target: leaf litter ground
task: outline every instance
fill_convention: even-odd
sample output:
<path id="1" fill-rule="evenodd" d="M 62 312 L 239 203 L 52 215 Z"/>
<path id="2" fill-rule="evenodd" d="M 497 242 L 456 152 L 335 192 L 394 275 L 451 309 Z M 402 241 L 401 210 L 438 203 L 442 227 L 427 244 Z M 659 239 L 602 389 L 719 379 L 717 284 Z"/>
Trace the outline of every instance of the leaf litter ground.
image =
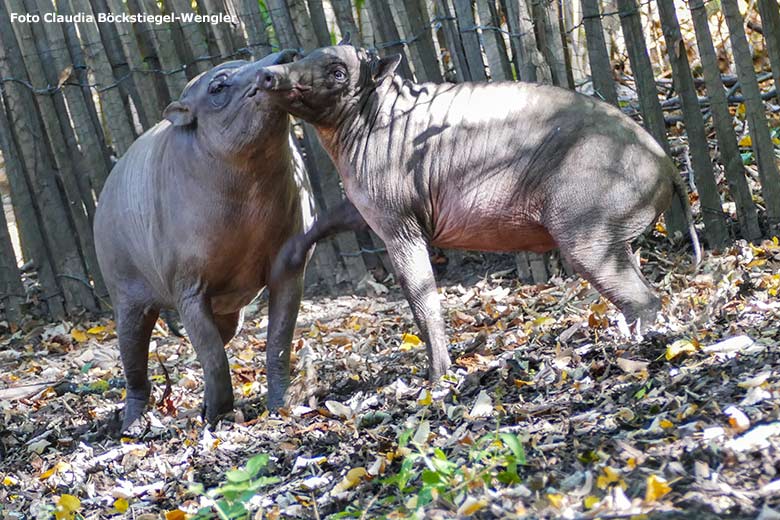
<path id="1" fill-rule="evenodd" d="M 188 341 L 168 335 L 162 323 L 156 328 L 150 358 L 154 404 L 132 439 L 113 436 L 124 392 L 113 324 L 109 321 L 42 326 L 3 340 L 0 350 L 0 512 L 7 518 L 102 518 L 123 513 L 138 518 L 182 518 L 212 504 L 208 495 L 191 491 L 199 483 L 205 491 L 224 483 L 226 473 L 241 480 L 248 459 L 263 454 L 264 485 L 241 503 L 256 518 L 454 518 L 619 517 L 776 518 L 780 509 L 780 400 L 780 301 L 780 245 L 769 240 L 758 246 L 742 243 L 716 255 L 708 255 L 697 273 L 690 272 L 690 257 L 673 254 L 657 236 L 643 243 L 643 270 L 664 297 L 664 318 L 642 339 L 627 331 L 615 309 L 578 277 L 554 278 L 548 285 L 521 286 L 511 270 L 492 270 L 463 284 L 443 282 L 441 291 L 454 363 L 452 374 L 433 387 L 424 378 L 426 358 L 406 303 L 397 290 L 371 285 L 380 295 L 306 299 L 302 307 L 294 345 L 291 405 L 276 416 L 265 413 L 265 312 L 263 308 L 228 347 L 238 411 L 234 421 L 206 428 L 199 419 L 203 375 Z"/>

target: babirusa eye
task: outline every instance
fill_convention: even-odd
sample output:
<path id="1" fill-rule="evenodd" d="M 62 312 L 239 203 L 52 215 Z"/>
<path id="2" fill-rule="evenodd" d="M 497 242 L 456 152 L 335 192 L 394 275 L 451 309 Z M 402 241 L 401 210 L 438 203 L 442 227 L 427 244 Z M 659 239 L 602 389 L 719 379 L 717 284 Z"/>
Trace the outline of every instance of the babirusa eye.
<path id="1" fill-rule="evenodd" d="M 209 85 L 209 89 L 208 90 L 210 94 L 215 94 L 221 92 L 226 86 L 226 84 L 220 81 L 219 82 L 215 82 Z"/>
<path id="2" fill-rule="evenodd" d="M 338 69 L 333 72 L 333 76 L 336 80 L 341 81 L 345 80 L 346 76 L 345 72 L 339 69 Z"/>

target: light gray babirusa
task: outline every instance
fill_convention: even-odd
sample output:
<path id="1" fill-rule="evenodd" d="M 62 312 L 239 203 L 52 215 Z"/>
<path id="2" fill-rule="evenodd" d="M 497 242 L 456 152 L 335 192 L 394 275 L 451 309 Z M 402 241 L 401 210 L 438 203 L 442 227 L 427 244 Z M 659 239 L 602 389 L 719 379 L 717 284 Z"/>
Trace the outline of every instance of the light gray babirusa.
<path id="1" fill-rule="evenodd" d="M 139 137 L 114 167 L 101 194 L 94 227 L 98 258 L 114 308 L 120 351 L 128 386 L 122 431 L 140 417 L 149 399 L 148 352 L 151 333 L 160 309 L 177 308 L 205 374 L 205 417 L 212 422 L 233 408 L 233 394 L 225 346 L 240 328 L 244 308 L 267 284 L 270 302 L 267 348 L 268 407 L 281 407 L 289 377 L 289 351 L 302 292 L 302 269 L 273 283 L 269 274 L 277 253 L 288 238 L 307 229 L 312 223 L 312 198 L 302 160 L 290 143 L 289 115 L 268 103 L 268 95 L 255 87 L 254 77 L 263 66 L 292 60 L 293 51 L 282 51 L 255 62 L 236 61 L 224 63 L 190 81 L 179 100 L 166 107 L 165 119 Z"/>
<path id="2" fill-rule="evenodd" d="M 258 73 L 258 86 L 270 93 L 274 104 L 313 124 L 339 171 L 348 198 L 377 235 L 384 240 L 397 275 L 428 348 L 431 378 L 442 376 L 451 362 L 434 277 L 426 251 L 427 246 L 492 251 L 547 251 L 557 246 L 575 269 L 623 312 L 629 322 L 653 323 L 662 304 L 641 273 L 628 245 L 673 203 L 683 205 L 698 263 L 700 252 L 685 188 L 671 159 L 644 129 L 617 109 L 598 100 L 556 87 L 519 82 L 444 84 L 416 84 L 393 74 L 401 56 L 379 58 L 365 50 L 343 44 L 320 49 L 295 62 L 267 67 Z M 338 229 L 357 226 L 354 216 L 341 223 L 315 224 L 310 233 L 296 237 L 283 249 L 293 263 L 301 263 L 302 251 L 319 238 Z"/>

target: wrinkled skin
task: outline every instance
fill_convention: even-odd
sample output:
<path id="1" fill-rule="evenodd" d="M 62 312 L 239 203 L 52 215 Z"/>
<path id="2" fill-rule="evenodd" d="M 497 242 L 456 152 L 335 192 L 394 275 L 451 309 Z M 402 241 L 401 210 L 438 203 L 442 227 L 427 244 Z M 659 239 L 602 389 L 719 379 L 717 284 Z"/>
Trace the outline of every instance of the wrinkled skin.
<path id="1" fill-rule="evenodd" d="M 192 80 L 180 98 L 165 110 L 165 119 L 140 137 L 114 167 L 101 195 L 94 226 L 98 258 L 114 307 L 120 352 L 128 386 L 122 431 L 140 417 L 151 393 L 147 372 L 150 334 L 161 309 L 177 309 L 203 368 L 205 380 L 204 416 L 212 422 L 233 408 L 233 394 L 225 346 L 240 328 L 244 307 L 268 284 L 270 300 L 267 357 L 270 408 L 280 407 L 289 378 L 289 350 L 302 292 L 302 270 L 277 282 L 269 282 L 273 261 L 286 239 L 310 227 L 312 201 L 301 159 L 289 146 L 289 115 L 268 103 L 267 94 L 256 89 L 254 79 L 262 66 L 293 59 L 289 50 L 253 63 L 236 61 L 222 64 Z"/>
<path id="2" fill-rule="evenodd" d="M 556 87 L 524 83 L 413 84 L 394 74 L 400 56 L 380 58 L 346 44 L 316 50 L 300 61 L 265 68 L 258 76 L 258 85 L 270 93 L 276 105 L 313 124 L 340 173 L 347 197 L 378 236 L 385 241 L 389 256 L 428 348 L 431 378 L 438 378 L 449 366 L 446 337 L 427 246 L 492 251 L 547 251 L 558 246 L 573 268 L 619 308 L 629 322 L 654 323 L 661 303 L 639 270 L 628 245 L 673 202 L 684 205 L 696 251 L 699 243 L 693 231 L 686 193 L 673 164 L 649 134 L 619 110 L 597 100 Z M 292 260 L 319 236 L 317 229 L 337 230 L 339 224 L 332 222 L 298 237 L 284 249 Z M 356 226 L 355 218 L 343 226 Z"/>

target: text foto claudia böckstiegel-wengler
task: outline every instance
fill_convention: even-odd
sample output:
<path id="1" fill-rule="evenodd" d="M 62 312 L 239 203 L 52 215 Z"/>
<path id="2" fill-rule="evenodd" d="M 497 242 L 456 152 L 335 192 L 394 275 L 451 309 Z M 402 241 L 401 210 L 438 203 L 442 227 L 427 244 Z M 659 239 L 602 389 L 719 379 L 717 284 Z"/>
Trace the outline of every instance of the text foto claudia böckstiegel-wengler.
<path id="1" fill-rule="evenodd" d="M 181 13 L 156 14 L 140 13 L 135 14 L 123 13 L 87 13 L 61 14 L 50 12 L 44 14 L 32 13 L 11 13 L 11 21 L 21 23 L 63 23 L 104 22 L 113 23 L 117 22 L 132 23 L 150 23 L 158 25 L 165 23 L 181 22 L 186 23 L 208 23 L 212 24 L 225 23 L 238 24 L 239 20 L 235 16 L 224 13 L 213 14 Z"/>

